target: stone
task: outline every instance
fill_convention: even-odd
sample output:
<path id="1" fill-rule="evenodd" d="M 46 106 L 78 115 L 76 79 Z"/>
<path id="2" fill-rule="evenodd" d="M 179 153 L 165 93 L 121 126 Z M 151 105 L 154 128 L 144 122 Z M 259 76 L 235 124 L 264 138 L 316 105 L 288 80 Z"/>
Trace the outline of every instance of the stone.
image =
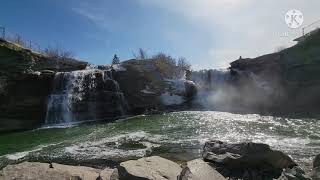
<path id="1" fill-rule="evenodd" d="M 195 160 L 189 161 L 186 166 L 182 171 L 179 177 L 179 180 L 225 180 L 226 178 L 224 177 L 217 171 L 212 167 L 202 160 L 201 159 L 197 159 Z"/>
<path id="2" fill-rule="evenodd" d="M 211 163 L 218 168 L 216 169 L 225 176 L 230 177 L 236 177 L 241 178 L 245 177 L 252 176 L 264 178 L 278 178 L 281 174 L 283 169 L 288 168 L 292 168 L 297 165 L 290 157 L 282 152 L 270 149 L 269 145 L 251 142 L 247 143 L 230 144 L 219 141 L 214 140 L 205 143 L 203 155 L 202 155 L 204 160 Z"/>
<path id="3" fill-rule="evenodd" d="M 320 167 L 320 154 L 318 154 L 315 158 L 313 162 L 313 167 Z"/>
<path id="4" fill-rule="evenodd" d="M 182 170 L 180 166 L 174 162 L 157 156 L 154 156 L 150 157 L 143 158 L 136 160 L 132 160 L 121 163 L 118 169 L 119 176 L 119 180 L 176 180 L 181 171 Z"/>
<path id="5" fill-rule="evenodd" d="M 0 180 L 9 180 L 14 179 L 18 180 L 31 179 L 40 179 L 61 180 L 68 179 L 78 180 L 82 179 L 83 180 L 95 180 L 100 174 L 103 180 L 111 180 L 111 174 L 112 176 L 113 170 L 111 169 L 105 169 L 103 170 L 80 166 L 71 166 L 52 163 L 53 168 L 49 168 L 49 164 L 45 163 L 29 162 L 24 162 L 19 164 L 13 165 L 9 165 L 3 169 L 0 173 Z"/>
<path id="6" fill-rule="evenodd" d="M 286 168 L 282 173 L 281 177 L 278 179 L 285 180 L 309 180 L 311 179 L 307 177 L 305 172 L 298 166 L 296 166 L 292 168 Z"/>
<path id="7" fill-rule="evenodd" d="M 312 171 L 312 175 L 311 176 L 313 180 L 320 180 L 320 167 L 314 167 Z"/>
<path id="8" fill-rule="evenodd" d="M 320 154 L 318 154 L 315 158 L 313 162 L 313 169 L 311 175 L 312 179 L 315 180 L 320 180 Z"/>

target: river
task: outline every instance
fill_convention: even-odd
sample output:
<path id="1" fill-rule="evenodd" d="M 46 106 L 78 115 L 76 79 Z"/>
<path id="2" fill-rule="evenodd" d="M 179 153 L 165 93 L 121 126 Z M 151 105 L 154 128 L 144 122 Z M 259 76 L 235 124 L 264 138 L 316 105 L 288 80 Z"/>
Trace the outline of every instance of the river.
<path id="1" fill-rule="evenodd" d="M 145 156 L 158 155 L 179 162 L 196 158 L 201 156 L 202 148 L 205 142 L 210 139 L 215 139 L 228 142 L 233 142 L 250 141 L 269 144 L 272 148 L 283 151 L 289 155 L 299 164 L 305 169 L 309 169 L 313 158 L 318 153 L 320 153 L 320 121 L 316 119 L 305 118 L 297 119 L 249 114 L 245 115 L 211 111 L 186 111 L 182 112 L 176 112 L 157 115 L 144 115 L 123 119 L 110 123 L 96 123 L 72 125 L 65 124 L 42 128 L 34 130 L 0 135 L 0 169 L 9 164 L 26 160 L 31 161 L 41 161 L 48 162 L 50 161 L 67 164 L 78 164 L 96 167 L 111 166 L 115 165 L 119 162 L 129 159 L 134 159 Z"/>

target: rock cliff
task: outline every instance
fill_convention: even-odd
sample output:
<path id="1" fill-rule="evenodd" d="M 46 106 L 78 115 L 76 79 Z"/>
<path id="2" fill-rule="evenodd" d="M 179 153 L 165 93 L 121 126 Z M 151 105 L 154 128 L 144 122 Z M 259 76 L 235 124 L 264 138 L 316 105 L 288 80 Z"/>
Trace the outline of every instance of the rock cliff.
<path id="1" fill-rule="evenodd" d="M 263 56 L 253 59 L 244 59 L 235 61 L 231 63 L 231 69 L 237 82 L 242 85 L 239 90 L 242 94 L 245 91 L 250 92 L 247 97 L 251 99 L 256 99 L 251 105 L 256 107 L 260 107 L 260 110 L 291 112 L 317 112 L 320 104 L 320 94 L 318 93 L 320 89 L 320 53 L 320 30 L 312 35 L 307 37 L 305 41 L 301 42 L 294 46 L 276 53 Z M 251 91 L 247 91 L 248 87 Z M 252 84 L 257 84 L 253 86 Z"/>
<path id="2" fill-rule="evenodd" d="M 30 129 L 38 127 L 45 124 L 63 123 L 76 121 L 99 120 L 110 120 L 126 115 L 160 112 L 169 109 L 186 108 L 196 91 L 194 83 L 190 81 L 167 79 L 161 74 L 158 65 L 152 60 L 132 60 L 126 61 L 120 64 L 95 66 L 87 63 L 71 59 L 66 59 L 62 60 L 51 58 L 45 55 L 23 48 L 18 45 L 0 39 L 0 132 L 6 131 Z"/>
<path id="3" fill-rule="evenodd" d="M 0 131 L 8 131 L 20 129 L 29 129 L 37 126 L 45 117 L 46 105 L 47 97 L 50 92 L 52 83 L 51 82 L 54 76 L 54 71 L 67 71 L 83 69 L 86 67 L 87 63 L 73 60 L 61 61 L 50 58 L 46 56 L 21 47 L 19 46 L 0 39 L 0 113 Z"/>
<path id="4" fill-rule="evenodd" d="M 242 58 L 230 63 L 229 74 L 225 75 L 225 72 L 218 74 L 214 71 L 208 71 L 206 77 L 210 81 L 214 81 L 210 75 L 217 77 L 222 76 L 227 79 L 223 81 L 223 85 L 216 80 L 212 86 L 216 86 L 214 90 L 218 92 L 213 96 L 214 102 L 218 109 L 229 111 L 238 111 L 256 113 L 274 113 L 289 114 L 294 112 L 299 113 L 311 113 L 319 111 L 320 99 L 320 86 L 320 30 L 316 32 L 305 38 L 305 40 L 291 47 L 275 53 L 265 55 L 255 58 Z"/>

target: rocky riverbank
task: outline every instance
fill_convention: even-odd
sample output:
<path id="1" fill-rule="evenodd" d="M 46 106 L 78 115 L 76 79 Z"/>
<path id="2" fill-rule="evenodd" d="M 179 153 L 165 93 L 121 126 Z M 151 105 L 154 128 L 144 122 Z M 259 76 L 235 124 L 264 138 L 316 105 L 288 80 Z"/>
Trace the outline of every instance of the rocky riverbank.
<path id="1" fill-rule="evenodd" d="M 202 159 L 197 159 L 179 164 L 169 160 L 156 156 L 148 157 L 135 160 L 131 160 L 123 162 L 114 169 L 107 168 L 103 169 L 97 169 L 80 166 L 70 166 L 52 163 L 24 162 L 20 164 L 6 166 L 0 173 L 0 179 L 8 180 L 11 179 L 21 180 L 28 179 L 74 179 L 81 180 L 79 179 L 119 180 L 183 180 L 207 180 L 242 179 L 246 180 L 265 179 L 271 179 L 304 180 L 310 179 L 300 167 L 287 155 L 279 151 L 270 149 L 268 145 L 264 144 L 250 143 L 245 143 L 231 144 L 218 141 L 208 141 L 204 146 Z M 319 154 L 312 163 L 314 167 L 311 176 L 315 180 L 319 180 Z"/>

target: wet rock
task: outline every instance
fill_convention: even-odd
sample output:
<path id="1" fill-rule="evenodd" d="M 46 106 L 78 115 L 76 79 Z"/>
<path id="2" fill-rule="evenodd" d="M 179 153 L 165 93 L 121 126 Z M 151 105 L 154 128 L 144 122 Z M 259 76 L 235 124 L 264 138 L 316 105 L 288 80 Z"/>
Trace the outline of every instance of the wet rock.
<path id="1" fill-rule="evenodd" d="M 284 170 L 282 174 L 279 179 L 284 180 L 309 180 L 311 179 L 307 177 L 305 173 L 299 166 L 294 166 L 296 167 L 290 168 L 284 169 Z"/>
<path id="2" fill-rule="evenodd" d="M 314 167 L 312 172 L 312 176 L 311 176 L 313 180 L 320 180 L 320 167 Z"/>
<path id="3" fill-rule="evenodd" d="M 312 178 L 314 180 L 320 180 L 320 154 L 316 156 L 313 162 Z"/>
<path id="4" fill-rule="evenodd" d="M 320 167 L 320 154 L 318 154 L 315 158 L 313 162 L 313 167 Z"/>
<path id="5" fill-rule="evenodd" d="M 142 158 L 137 160 L 132 160 L 121 163 L 118 169 L 119 177 L 120 180 L 176 180 L 181 171 L 181 167 L 177 164 L 173 162 L 163 158 L 157 156 L 153 156 L 153 157 Z"/>
<path id="6" fill-rule="evenodd" d="M 261 178 L 266 179 L 277 178 L 281 175 L 283 168 L 292 168 L 297 165 L 290 157 L 280 151 L 272 150 L 267 144 L 251 143 L 252 142 L 246 143 L 230 144 L 219 141 L 207 141 L 204 147 L 203 158 L 205 161 L 210 162 L 216 167 L 218 171 L 226 177 L 234 177 L 246 179 L 252 179 Z"/>
<path id="7" fill-rule="evenodd" d="M 187 162 L 187 166 L 183 169 L 181 173 L 180 172 L 179 180 L 221 180 L 225 180 L 225 178 L 218 172 L 212 167 L 202 160 L 201 159 L 197 159 L 195 160 L 194 160 Z"/>
<path id="8" fill-rule="evenodd" d="M 72 179 L 77 180 L 81 179 L 88 180 L 95 180 L 100 175 L 103 180 L 116 180 L 111 178 L 113 171 L 112 169 L 101 170 L 88 167 L 76 166 L 71 166 L 52 163 L 53 168 L 49 168 L 49 164 L 44 163 L 28 162 L 24 162 L 16 165 L 10 165 L 4 168 L 0 173 L 0 179 L 6 180 L 17 179 L 15 180 L 34 179 L 46 179 L 55 180 Z"/>

